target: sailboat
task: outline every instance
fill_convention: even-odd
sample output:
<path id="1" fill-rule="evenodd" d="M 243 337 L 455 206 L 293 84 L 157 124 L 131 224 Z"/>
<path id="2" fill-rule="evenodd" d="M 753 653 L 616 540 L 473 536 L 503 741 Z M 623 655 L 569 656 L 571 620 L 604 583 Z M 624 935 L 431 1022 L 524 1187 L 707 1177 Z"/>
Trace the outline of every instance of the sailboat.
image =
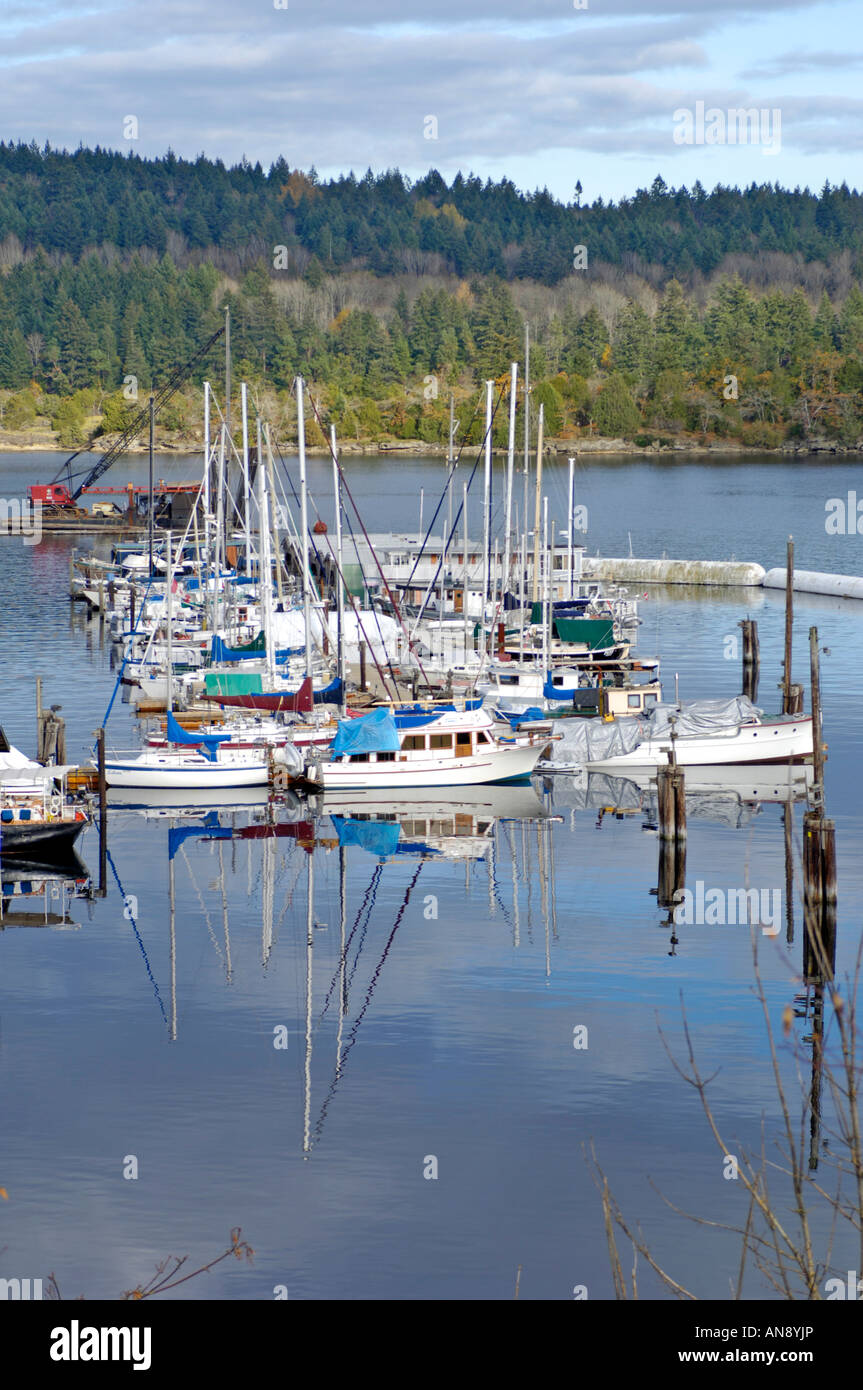
<path id="1" fill-rule="evenodd" d="M 184 729 L 174 717 L 172 710 L 172 609 L 169 603 L 167 612 L 168 688 L 167 717 L 167 746 L 147 749 L 132 758 L 105 758 L 105 775 L 109 787 L 194 789 L 244 787 L 266 785 L 270 778 L 270 751 L 265 743 L 241 747 L 232 745 L 230 735 L 202 734 Z M 169 577 L 171 573 L 171 532 L 165 537 Z"/>

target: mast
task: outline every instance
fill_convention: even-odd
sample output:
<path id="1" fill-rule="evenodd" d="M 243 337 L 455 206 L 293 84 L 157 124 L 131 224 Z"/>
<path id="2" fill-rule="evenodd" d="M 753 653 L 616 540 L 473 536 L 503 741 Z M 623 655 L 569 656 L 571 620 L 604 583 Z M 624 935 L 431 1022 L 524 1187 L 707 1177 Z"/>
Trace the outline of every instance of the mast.
<path id="1" fill-rule="evenodd" d="M 167 638 L 166 646 L 167 652 L 167 703 L 166 707 L 168 715 L 172 712 L 173 680 L 173 654 L 172 650 L 173 628 L 172 571 L 173 564 L 172 557 L 172 534 L 169 529 L 166 533 L 166 572 Z"/>
<path id="2" fill-rule="evenodd" d="M 296 380 L 298 428 L 298 445 L 300 472 L 301 506 L 301 553 L 304 621 L 305 631 L 305 675 L 311 677 L 312 672 L 311 647 L 311 619 L 310 586 L 308 547 L 308 518 L 304 410 L 304 380 L 299 375 Z"/>
<path id="3" fill-rule="evenodd" d="M 276 563 L 276 588 L 280 612 L 284 610 L 284 598 L 282 572 L 282 548 L 280 530 L 280 508 L 276 493 L 274 464 L 270 434 L 269 425 L 264 423 L 264 435 L 266 442 L 268 478 L 270 492 L 273 502 L 272 529 Z"/>
<path id="4" fill-rule="evenodd" d="M 490 567 L 489 562 L 490 540 L 490 505 L 492 446 L 492 406 L 493 380 L 486 380 L 486 389 L 484 485 L 483 560 L 482 580 L 483 596 L 482 618 L 483 632 L 483 645 L 485 648 L 485 610 L 490 590 Z"/>
<path id="5" fill-rule="evenodd" d="M 250 475 L 247 385 L 244 381 L 241 385 L 242 434 L 243 499 L 244 527 L 245 561 L 244 569 L 247 577 L 251 575 L 251 515 Z"/>
<path id="6" fill-rule="evenodd" d="M 204 390 L 204 482 L 203 503 L 205 519 L 210 511 L 210 454 L 211 450 L 210 437 L 210 384 L 206 380 L 203 384 Z"/>
<path id="7" fill-rule="evenodd" d="M 529 452 L 530 442 L 529 374 L 530 364 L 530 349 L 529 326 L 526 322 L 525 329 L 525 370 L 524 393 L 524 451 L 523 474 L 523 519 L 525 538 L 527 533 L 528 525 Z"/>
<path id="8" fill-rule="evenodd" d="M 511 366 L 510 405 L 505 508 L 504 562 L 502 580 L 502 601 L 509 577 L 511 554 L 511 536 L 512 502 L 515 446 L 516 401 L 518 364 L 514 362 Z"/>
<path id="9" fill-rule="evenodd" d="M 342 682 L 339 706 L 344 714 L 344 598 L 343 579 L 342 498 L 335 425 L 331 425 L 331 444 L 336 525 L 337 570 L 336 581 L 337 613 L 337 678 Z"/>
<path id="10" fill-rule="evenodd" d="M 231 425 L 231 340 L 230 317 L 230 308 L 226 306 L 225 311 L 225 408 L 224 419 L 226 431 L 230 437 Z"/>
<path id="11" fill-rule="evenodd" d="M 275 658 L 275 647 L 272 627 L 272 569 L 271 565 L 268 504 L 265 470 L 260 461 L 261 422 L 258 417 L 258 455 L 259 461 L 257 473 L 259 524 L 259 588 L 265 637 L 266 667 L 271 689 L 275 688 L 276 681 Z"/>
<path id="12" fill-rule="evenodd" d="M 464 548 L 463 561 L 463 568 L 464 572 L 463 587 L 464 643 L 464 666 L 466 671 L 468 666 L 469 630 L 468 595 L 468 508 L 467 483 L 463 481 L 463 544 Z"/>
<path id="13" fill-rule="evenodd" d="M 175 893 L 174 860 L 173 854 L 169 852 L 169 939 L 171 990 L 171 1019 L 169 1027 L 169 1040 L 175 1041 L 177 1037 L 176 941 L 175 920 Z"/>
<path id="14" fill-rule="evenodd" d="M 547 495 L 543 500 L 543 562 L 545 571 L 543 587 L 543 643 L 542 650 L 544 679 L 548 677 L 549 665 L 549 625 L 548 618 L 550 607 L 550 584 L 548 538 L 548 500 Z M 542 422 L 542 405 L 540 411 L 540 435 Z"/>
<path id="15" fill-rule="evenodd" d="M 214 632 L 218 631 L 223 622 L 221 591 L 221 573 L 223 569 L 225 536 L 224 500 L 225 449 L 226 445 L 227 426 L 223 424 L 220 433 L 216 514 L 215 557 L 215 567 L 213 601 L 214 621 Z"/>
<path id="16" fill-rule="evenodd" d="M 304 1132 L 303 1147 L 304 1153 L 307 1157 L 311 1148 L 310 1125 L 311 1090 L 312 1022 L 312 971 L 314 916 L 314 847 L 308 851 L 307 910 L 307 946 L 305 1064 L 304 1069 Z"/>
<path id="17" fill-rule="evenodd" d="M 534 524 L 534 562 L 532 592 L 532 598 L 535 603 L 539 596 L 540 527 L 541 488 L 542 482 L 542 460 L 544 417 L 544 408 L 541 403 L 539 411 L 537 437 L 537 463 L 535 493 Z"/>
<path id="18" fill-rule="evenodd" d="M 149 446 L 148 450 L 149 468 L 148 538 L 149 548 L 149 562 L 148 577 L 153 578 L 154 522 L 154 429 L 155 425 L 154 408 L 154 397 L 152 392 L 149 399 Z"/>
<path id="19" fill-rule="evenodd" d="M 574 500 L 574 469 L 575 459 L 571 455 L 568 461 L 569 467 L 568 512 L 568 556 L 569 578 L 569 597 L 573 597 L 573 522 Z"/>

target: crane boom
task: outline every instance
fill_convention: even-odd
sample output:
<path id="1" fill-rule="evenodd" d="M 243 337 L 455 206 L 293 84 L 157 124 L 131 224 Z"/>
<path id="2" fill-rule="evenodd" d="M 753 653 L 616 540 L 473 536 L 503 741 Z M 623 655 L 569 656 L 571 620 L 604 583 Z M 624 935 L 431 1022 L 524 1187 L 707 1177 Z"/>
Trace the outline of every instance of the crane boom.
<path id="1" fill-rule="evenodd" d="M 52 481 L 52 486 L 64 481 L 71 505 L 75 503 L 85 489 L 102 477 L 120 455 L 125 452 L 133 440 L 149 423 L 149 403 L 138 412 L 129 425 L 87 473 L 76 488 L 72 490 L 74 479 L 82 475 L 72 473 L 71 464 L 86 450 L 78 450 L 66 460 Z M 166 382 L 154 394 L 154 408 L 156 413 L 178 390 L 226 331 L 222 325 L 194 354 L 184 365 L 176 369 Z"/>

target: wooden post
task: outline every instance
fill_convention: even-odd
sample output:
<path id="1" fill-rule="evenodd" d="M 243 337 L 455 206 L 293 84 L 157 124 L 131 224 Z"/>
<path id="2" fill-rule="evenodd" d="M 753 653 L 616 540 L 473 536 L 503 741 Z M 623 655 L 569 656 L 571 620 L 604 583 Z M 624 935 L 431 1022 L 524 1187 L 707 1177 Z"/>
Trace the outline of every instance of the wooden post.
<path id="1" fill-rule="evenodd" d="M 105 732 L 103 726 L 96 733 L 98 784 L 99 810 L 99 895 L 105 897 L 107 893 L 107 786 L 105 770 Z"/>
<path id="2" fill-rule="evenodd" d="M 55 715 L 55 746 L 56 760 L 57 764 L 61 765 L 65 764 L 66 760 L 65 729 L 65 719 Z"/>
<path id="3" fill-rule="evenodd" d="M 739 624 L 742 630 L 743 640 L 743 670 L 742 693 L 754 703 L 757 698 L 759 677 L 760 655 L 757 622 L 751 619 L 743 619 Z"/>
<path id="4" fill-rule="evenodd" d="M 786 942 L 791 945 L 794 940 L 794 874 L 793 819 L 794 814 L 793 801 L 790 796 L 783 809 L 785 864 L 786 926 Z"/>
<path id="5" fill-rule="evenodd" d="M 791 681 L 792 667 L 793 600 L 794 548 L 793 538 L 789 536 L 787 543 L 786 587 L 785 630 L 783 669 L 783 713 L 788 714 L 799 712 L 792 707 L 792 685 Z"/>
<path id="6" fill-rule="evenodd" d="M 807 980 L 832 978 L 835 967 L 837 890 L 835 852 L 835 823 L 823 817 L 820 810 L 811 810 L 804 817 L 804 835 L 803 852 L 805 937 L 803 963 L 804 975 Z"/>
<path id="7" fill-rule="evenodd" d="M 679 892 L 685 886 L 686 838 L 685 780 L 683 770 L 677 767 L 669 755 L 669 765 L 657 769 L 657 793 L 660 845 L 658 887 L 658 901 L 661 908 L 672 909 L 677 905 Z"/>
<path id="8" fill-rule="evenodd" d="M 505 622 L 498 622 L 497 629 L 497 654 L 499 658 L 504 658 L 506 654 L 505 641 Z"/>
<path id="9" fill-rule="evenodd" d="M 39 759 L 39 751 L 42 734 L 42 680 L 41 676 L 36 676 L 36 704 L 37 726 L 37 759 Z"/>
<path id="10" fill-rule="evenodd" d="M 687 838 L 684 771 L 677 766 L 671 773 L 672 793 L 674 812 L 675 841 L 678 845 L 684 844 Z"/>
<path id="11" fill-rule="evenodd" d="M 790 707 L 786 712 L 792 715 L 799 715 L 803 713 L 804 703 L 804 687 L 800 684 L 795 683 L 791 685 L 789 701 Z"/>
<path id="12" fill-rule="evenodd" d="M 359 644 L 360 687 L 361 692 L 367 691 L 366 668 L 366 642 L 361 640 Z"/>
<path id="13" fill-rule="evenodd" d="M 136 609 L 136 592 L 134 586 L 130 586 L 130 631 L 134 631 L 135 627 Z"/>
<path id="14" fill-rule="evenodd" d="M 823 804 L 823 772 L 824 752 L 822 743 L 820 673 L 818 639 L 818 629 L 814 626 L 809 629 L 810 643 L 810 669 L 811 691 L 810 697 L 812 721 L 814 780 L 812 803 L 819 809 Z"/>

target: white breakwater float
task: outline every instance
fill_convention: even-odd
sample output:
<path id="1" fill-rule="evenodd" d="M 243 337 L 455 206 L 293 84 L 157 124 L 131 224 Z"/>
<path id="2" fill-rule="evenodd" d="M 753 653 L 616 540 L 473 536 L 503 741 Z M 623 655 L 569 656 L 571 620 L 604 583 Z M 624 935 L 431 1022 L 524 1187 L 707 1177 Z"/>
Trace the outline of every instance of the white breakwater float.
<path id="1" fill-rule="evenodd" d="M 863 600 L 863 578 L 851 575 L 831 574 L 799 570 L 794 570 L 792 590 L 830 596 Z M 786 589 L 786 567 L 770 569 L 766 574 L 763 583 L 765 588 Z"/>
<path id="2" fill-rule="evenodd" d="M 669 559 L 585 557 L 583 563 L 584 577 L 624 583 L 650 583 L 684 585 L 721 585 L 745 587 L 760 587 L 765 581 L 765 568 L 757 563 L 747 562 Z"/>

